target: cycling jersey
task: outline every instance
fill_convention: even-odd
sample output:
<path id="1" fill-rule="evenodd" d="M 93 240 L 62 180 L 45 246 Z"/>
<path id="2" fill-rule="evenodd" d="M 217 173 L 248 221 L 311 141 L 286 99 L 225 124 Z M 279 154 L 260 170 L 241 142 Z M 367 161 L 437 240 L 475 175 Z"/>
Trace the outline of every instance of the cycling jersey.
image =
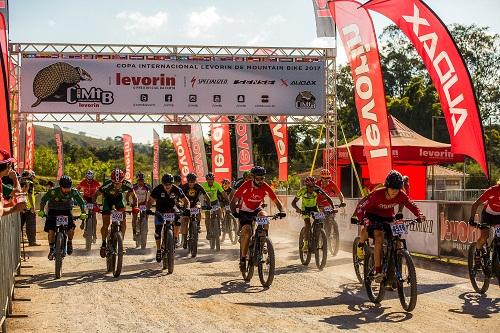
<path id="1" fill-rule="evenodd" d="M 330 204 L 327 199 L 326 194 L 327 195 L 331 197 L 336 197 L 340 194 L 340 190 L 334 182 L 330 180 L 327 184 L 326 186 L 323 186 L 322 182 L 323 181 L 319 180 L 315 184 L 322 189 L 326 195 L 321 194 L 319 195 L 318 196 L 317 203 L 319 207 L 326 207 L 330 206 Z"/>
<path id="2" fill-rule="evenodd" d="M 200 184 L 196 183 L 194 184 L 193 188 L 190 188 L 188 183 L 181 185 L 181 188 L 185 195 L 188 199 L 190 202 L 190 206 L 194 206 L 195 205 L 199 202 L 199 198 L 200 194 L 206 195 L 206 193 L 204 189 Z"/>
<path id="3" fill-rule="evenodd" d="M 112 181 L 111 180 L 107 180 L 99 189 L 100 192 L 102 192 L 104 197 L 117 197 L 127 192 L 133 191 L 133 186 L 131 182 L 127 180 L 124 180 L 120 189 L 116 189 Z"/>
<path id="4" fill-rule="evenodd" d="M 137 197 L 137 201 L 139 205 L 144 204 L 145 204 L 148 198 L 148 194 L 151 190 L 149 186 L 146 184 L 145 184 L 142 186 L 138 185 L 140 184 L 135 184 L 134 187 L 133 187 Z"/>
<path id="5" fill-rule="evenodd" d="M 364 218 L 366 213 L 369 213 L 384 218 L 388 218 L 392 219 L 394 216 L 394 208 L 401 204 L 408 208 L 415 216 L 419 216 L 421 213 L 419 209 L 413 201 L 412 202 L 403 191 L 399 191 L 395 197 L 391 199 L 386 199 L 386 188 L 380 188 L 369 194 L 365 199 L 359 202 L 356 208 L 355 213 L 360 221 Z"/>
<path id="6" fill-rule="evenodd" d="M 170 212 L 175 206 L 177 201 L 185 196 L 183 192 L 180 188 L 175 185 L 173 185 L 168 193 L 162 183 L 153 189 L 150 196 L 156 201 L 156 211 L 162 213 Z"/>
<path id="7" fill-rule="evenodd" d="M 209 187 L 208 182 L 202 183 L 202 186 L 205 191 L 208 195 L 212 203 L 218 201 L 218 195 L 219 191 L 220 193 L 224 192 L 224 190 L 220 184 L 219 182 L 214 181 L 212 186 L 210 186 Z"/>
<path id="8" fill-rule="evenodd" d="M 67 210 L 71 211 L 75 200 L 80 207 L 82 212 L 85 212 L 85 202 L 79 191 L 73 188 L 67 193 L 63 193 L 60 187 L 57 187 L 45 193 L 41 199 L 40 206 L 44 207 L 47 202 L 49 211 L 52 210 L 64 211 Z"/>
<path id="9" fill-rule="evenodd" d="M 313 191 L 314 192 L 310 193 L 307 191 L 307 187 L 303 187 L 296 193 L 296 197 L 294 198 L 301 199 L 302 211 L 306 208 L 310 208 L 317 207 L 317 200 L 320 194 L 325 195 L 325 192 L 320 188 L 316 186 Z"/>
<path id="10" fill-rule="evenodd" d="M 484 210 L 490 214 L 495 215 L 500 215 L 500 185 L 494 185 L 485 191 L 478 199 L 479 202 L 485 203 L 485 205 Z"/>
<path id="11" fill-rule="evenodd" d="M 80 191 L 84 190 L 83 191 L 83 196 L 89 203 L 89 198 L 91 201 L 95 193 L 99 188 L 101 186 L 99 182 L 93 179 L 89 182 L 86 178 L 77 185 L 77 189 Z"/>
<path id="12" fill-rule="evenodd" d="M 269 185 L 264 181 L 260 187 L 255 186 L 253 180 L 248 180 L 240 186 L 233 196 L 242 199 L 241 201 L 240 211 L 252 212 L 258 209 L 261 205 L 266 195 L 270 197 L 271 200 L 275 201 L 277 198 L 275 194 Z"/>

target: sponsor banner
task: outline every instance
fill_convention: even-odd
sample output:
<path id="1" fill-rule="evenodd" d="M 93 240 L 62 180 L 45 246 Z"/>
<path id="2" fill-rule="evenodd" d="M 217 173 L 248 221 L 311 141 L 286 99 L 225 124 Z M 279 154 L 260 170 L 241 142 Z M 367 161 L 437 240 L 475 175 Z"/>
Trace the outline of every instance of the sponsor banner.
<path id="1" fill-rule="evenodd" d="M 438 205 L 436 202 L 422 201 L 416 201 L 417 205 L 426 217 L 426 221 L 410 225 L 407 225 L 407 231 L 409 232 L 402 237 L 407 240 L 408 249 L 413 252 L 437 256 L 439 255 L 439 238 L 438 209 Z M 407 218 L 414 218 L 414 215 L 405 207 L 402 214 Z"/>
<path id="2" fill-rule="evenodd" d="M 242 177 L 245 171 L 250 171 L 254 164 L 253 153 L 253 145 L 251 125 L 249 124 L 237 123 L 241 120 L 241 116 L 236 116 L 236 123 L 235 127 L 236 131 L 237 160 L 237 167 L 238 177 Z"/>
<path id="3" fill-rule="evenodd" d="M 6 150 L 12 155 L 12 146 L 10 122 L 9 100 L 8 85 L 8 56 L 7 49 L 8 51 L 7 31 L 3 15 L 0 14 L 0 49 L 2 53 L 0 56 L 1 60 L 0 81 L 0 148 Z"/>
<path id="4" fill-rule="evenodd" d="M 463 161 L 463 155 L 453 153 L 450 148 L 440 147 L 421 147 L 411 146 L 397 147 L 393 146 L 391 150 L 393 161 L 403 161 L 422 162 L 423 164 L 444 163 L 457 163 Z M 339 162 L 344 163 L 350 163 L 350 161 L 347 149 L 343 147 L 337 148 Z M 351 148 L 351 153 L 354 160 L 358 162 L 365 161 L 365 151 Z"/>
<path id="5" fill-rule="evenodd" d="M 288 137 L 286 120 L 286 116 L 280 116 L 278 117 L 270 117 L 269 122 L 272 135 L 274 140 L 278 158 L 279 168 L 279 180 L 286 181 L 288 180 Z"/>
<path id="6" fill-rule="evenodd" d="M 345 198 L 346 207 L 342 208 L 338 208 L 339 212 L 336 215 L 335 219 L 337 222 L 339 229 L 339 238 L 342 242 L 353 243 L 354 238 L 358 236 L 358 226 L 350 223 L 351 218 L 353 215 L 356 207 L 358 203 L 359 199 L 351 199 Z"/>
<path id="7" fill-rule="evenodd" d="M 0 3 L 0 14 L 4 17 L 5 23 L 5 25 L 8 31 L 9 25 L 9 15 L 8 4 L 8 0 L 1 0 Z"/>
<path id="8" fill-rule="evenodd" d="M 479 114 L 475 95 L 469 73 L 455 43 L 445 25 L 426 4 L 419 0 L 374 0 L 367 3 L 364 7 L 378 12 L 392 20 L 407 36 L 413 44 L 424 62 L 438 93 L 450 136 L 451 143 L 453 152 L 467 155 L 475 159 L 482 168 L 485 174 L 488 175 L 482 126 Z"/>
<path id="9" fill-rule="evenodd" d="M 232 180 L 231 145 L 228 121 L 227 117 L 221 117 L 220 121 L 225 123 L 221 123 L 213 122 L 219 118 L 211 118 L 211 132 L 212 154 L 212 172 L 214 173 L 216 181 L 221 182 L 225 178 Z"/>
<path id="10" fill-rule="evenodd" d="M 370 182 L 374 184 L 383 183 L 387 174 L 392 168 L 391 145 L 383 82 L 377 42 L 371 18 L 366 9 L 360 8 L 361 4 L 355 1 L 335 1 L 328 4 L 337 26 L 345 50 L 350 63 L 351 71 L 354 82 L 355 100 L 364 147 L 365 154 L 369 168 Z"/>
<path id="11" fill-rule="evenodd" d="M 13 130 L 12 139 L 12 145 L 13 149 L 12 151 L 12 155 L 15 159 L 17 162 L 16 166 L 16 170 L 18 173 L 23 171 L 23 166 L 19 164 L 20 159 L 19 156 L 20 156 L 19 135 L 19 120 L 14 118 L 12 132 Z"/>
<path id="12" fill-rule="evenodd" d="M 26 92 L 22 97 L 22 112 L 37 113 L 121 113 L 126 109 L 128 113 L 147 114 L 200 114 L 227 115 L 242 114 L 275 115 L 279 114 L 302 115 L 323 115 L 325 104 L 325 66 L 324 62 L 293 63 L 269 62 L 257 63 L 230 61 L 202 61 L 198 62 L 175 60 L 156 61 L 158 60 L 80 59 L 23 58 L 21 75 L 21 89 Z"/>
<path id="13" fill-rule="evenodd" d="M 315 14 L 317 37 L 336 37 L 335 24 L 334 24 L 332 16 L 328 7 L 328 0 L 312 0 Z"/>
<path id="14" fill-rule="evenodd" d="M 64 175 L 64 165 L 63 144 L 63 137 L 61 128 L 57 125 L 54 124 L 54 134 L 57 152 L 58 164 L 58 166 L 56 178 L 58 179 Z"/>
<path id="15" fill-rule="evenodd" d="M 175 133 L 171 133 L 172 141 L 178 157 L 178 164 L 180 172 L 180 176 L 182 177 L 182 181 L 185 182 L 187 181 L 186 177 L 188 173 L 190 173 L 193 168 L 193 164 L 190 149 L 187 138 L 186 134 Z"/>
<path id="16" fill-rule="evenodd" d="M 25 150 L 24 169 L 33 170 L 34 170 L 34 151 L 35 135 L 35 131 L 32 120 L 28 120 L 26 127 L 26 143 Z"/>
<path id="17" fill-rule="evenodd" d="M 125 134 L 123 134 L 124 153 L 125 173 L 125 179 L 129 180 L 129 181 L 133 182 L 134 178 L 134 160 L 133 147 L 133 143 L 131 135 Z"/>
<path id="18" fill-rule="evenodd" d="M 159 152 L 160 148 L 160 140 L 159 135 L 153 128 L 153 161 L 152 176 L 153 184 L 159 184 L 160 178 Z"/>
<path id="19" fill-rule="evenodd" d="M 198 177 L 198 182 L 206 182 L 205 176 L 208 172 L 208 166 L 205 148 L 202 126 L 201 124 L 195 124 L 191 126 L 191 131 L 190 140 L 193 162 L 194 170 Z"/>

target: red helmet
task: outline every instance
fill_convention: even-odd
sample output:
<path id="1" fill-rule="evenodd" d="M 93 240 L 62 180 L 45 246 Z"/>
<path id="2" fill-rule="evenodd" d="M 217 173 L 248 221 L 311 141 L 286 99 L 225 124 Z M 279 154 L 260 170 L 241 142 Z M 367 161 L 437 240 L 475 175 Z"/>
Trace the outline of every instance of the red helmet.
<path id="1" fill-rule="evenodd" d="M 320 176 L 323 178 L 331 178 L 331 174 L 329 170 L 327 169 L 322 169 L 320 172 Z"/>
<path id="2" fill-rule="evenodd" d="M 315 177 L 311 176 L 309 176 L 305 178 L 304 182 L 306 186 L 313 185 L 315 185 L 316 181 Z"/>
<path id="3" fill-rule="evenodd" d="M 124 172 L 120 169 L 119 168 L 115 168 L 111 173 L 111 180 L 114 182 L 120 182 L 124 180 L 125 176 Z"/>

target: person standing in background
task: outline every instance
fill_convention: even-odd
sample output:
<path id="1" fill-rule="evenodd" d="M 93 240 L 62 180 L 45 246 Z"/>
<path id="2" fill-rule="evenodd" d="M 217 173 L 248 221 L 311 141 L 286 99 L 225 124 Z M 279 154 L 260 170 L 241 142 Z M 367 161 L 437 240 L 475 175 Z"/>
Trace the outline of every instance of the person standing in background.
<path id="1" fill-rule="evenodd" d="M 40 246 L 40 244 L 36 242 L 36 225 L 35 202 L 34 183 L 35 175 L 34 171 L 28 170 L 24 170 L 21 176 L 21 180 L 26 181 L 27 185 L 26 207 L 26 211 L 24 212 L 24 216 L 26 228 L 26 233 L 28 241 L 28 246 Z"/>

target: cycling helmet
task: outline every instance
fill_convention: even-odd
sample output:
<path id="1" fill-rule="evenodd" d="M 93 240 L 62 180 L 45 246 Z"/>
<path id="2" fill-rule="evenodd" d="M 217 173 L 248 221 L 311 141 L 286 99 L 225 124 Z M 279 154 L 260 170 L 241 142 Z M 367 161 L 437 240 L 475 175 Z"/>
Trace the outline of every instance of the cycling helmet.
<path id="1" fill-rule="evenodd" d="M 331 178 L 331 174 L 329 170 L 327 169 L 322 169 L 320 172 L 320 176 L 323 178 Z"/>
<path id="2" fill-rule="evenodd" d="M 227 188 L 229 187 L 231 183 L 229 179 L 225 178 L 226 179 L 223 179 L 221 184 L 222 184 L 223 187 Z"/>
<path id="3" fill-rule="evenodd" d="M 254 166 L 251 170 L 251 174 L 253 174 L 255 176 L 265 176 L 266 174 L 266 169 L 264 167 L 258 166 Z"/>
<path id="4" fill-rule="evenodd" d="M 403 186 L 403 178 L 400 172 L 399 172 L 395 170 L 391 170 L 387 176 L 384 185 L 387 188 L 397 189 L 401 189 Z"/>
<path id="5" fill-rule="evenodd" d="M 35 172 L 31 170 L 24 170 L 21 175 L 21 178 L 34 178 L 35 176 Z"/>
<path id="6" fill-rule="evenodd" d="M 214 180 L 215 177 L 213 173 L 212 172 L 208 172 L 210 173 L 207 173 L 205 177 L 207 181 L 208 180 Z"/>
<path id="7" fill-rule="evenodd" d="M 162 177 L 161 182 L 162 180 L 162 184 L 173 184 L 174 181 L 174 177 L 170 174 L 164 174 Z"/>
<path id="8" fill-rule="evenodd" d="M 72 181 L 71 177 L 67 176 L 68 175 L 63 175 L 59 180 L 59 186 L 62 188 L 71 188 L 72 186 Z"/>
<path id="9" fill-rule="evenodd" d="M 306 186 L 310 186 L 312 185 L 314 186 L 316 182 L 316 181 L 315 177 L 311 176 L 309 176 L 305 178 L 304 182 Z"/>
<path id="10" fill-rule="evenodd" d="M 187 179 L 187 181 L 196 181 L 197 179 L 197 175 L 194 173 L 188 173 L 186 177 Z"/>
<path id="11" fill-rule="evenodd" d="M 124 180 L 125 176 L 124 172 L 120 169 L 119 168 L 115 168 L 111 173 L 111 180 L 114 182 L 120 182 Z"/>
<path id="12" fill-rule="evenodd" d="M 173 178 L 175 183 L 177 183 L 181 182 L 181 178 L 182 179 L 180 175 L 174 175 Z"/>
<path id="13" fill-rule="evenodd" d="M 85 176 L 87 180 L 92 180 L 94 179 L 94 175 L 93 171 L 89 170 L 86 172 L 86 176 Z"/>
<path id="14" fill-rule="evenodd" d="M 137 180 L 144 180 L 145 178 L 145 176 L 140 170 L 137 174 Z"/>

